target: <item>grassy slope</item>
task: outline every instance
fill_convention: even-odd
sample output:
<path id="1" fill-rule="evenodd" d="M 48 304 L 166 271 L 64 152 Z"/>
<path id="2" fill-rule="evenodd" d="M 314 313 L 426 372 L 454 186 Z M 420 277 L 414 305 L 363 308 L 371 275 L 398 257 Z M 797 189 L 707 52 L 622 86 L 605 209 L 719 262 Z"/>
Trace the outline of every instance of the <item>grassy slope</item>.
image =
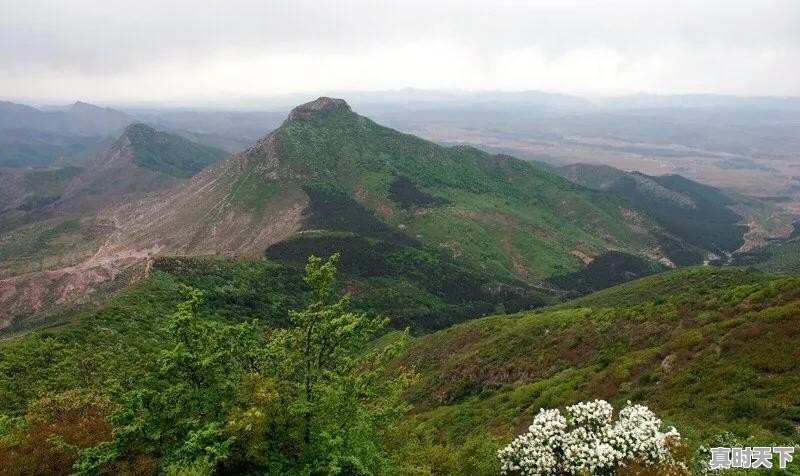
<path id="1" fill-rule="evenodd" d="M 403 228 L 408 235 L 430 246 L 447 250 L 459 261 L 467 262 L 489 275 L 538 283 L 550 276 L 575 271 L 583 265 L 571 252 L 577 248 L 596 255 L 611 248 L 639 252 L 656 244 L 651 235 L 627 222 L 622 210 L 623 203 L 609 194 L 580 187 L 551 172 L 511 157 L 495 156 L 467 147 L 446 148 L 381 126 L 348 110 L 341 109 L 287 122 L 276 131 L 279 157 L 295 172 L 334 186 L 375 211 L 384 222 Z M 406 189 L 411 183 L 424 206 L 413 206 L 413 198 L 398 192 L 398 180 Z"/>
<path id="2" fill-rule="evenodd" d="M 134 160 L 138 165 L 169 176 L 179 178 L 187 178 L 193 176 L 209 165 L 218 161 L 228 154 L 224 151 L 195 143 L 177 135 L 157 131 L 143 124 L 131 124 L 126 130 L 124 134 L 130 142 L 134 152 Z"/>
<path id="3" fill-rule="evenodd" d="M 673 243 L 664 236 L 664 252 L 678 265 L 700 264 L 704 259 L 707 251 L 723 254 L 735 251 L 744 243 L 743 236 L 748 227 L 740 224 L 742 217 L 729 208 L 738 203 L 714 187 L 701 184 L 677 175 L 669 175 L 652 177 L 642 174 L 622 171 L 611 167 L 585 164 L 575 164 L 559 169 L 560 173 L 574 182 L 594 189 L 611 191 L 626 199 L 634 206 L 653 218 L 671 235 L 679 238 L 682 242 Z"/>
<path id="4" fill-rule="evenodd" d="M 694 446 L 727 429 L 754 444 L 798 440 L 797 423 L 800 419 L 798 321 L 800 317 L 800 278 L 771 276 L 734 269 L 688 268 L 632 282 L 542 311 L 473 320 L 414 340 L 397 362 L 414 367 L 421 375 L 407 395 L 414 408 L 401 427 L 409 434 L 425 434 L 422 445 L 444 444 L 461 457 L 454 474 L 493 474 L 492 450 L 526 427 L 539 407 L 559 406 L 589 398 L 606 398 L 618 404 L 628 399 L 649 404 L 669 423 L 676 425 Z M 79 320 L 46 329 L 0 344 L 0 397 L 7 415 L 21 415 L 31 400 L 45 393 L 73 388 L 127 388 L 154 369 L 164 341 L 163 324 L 179 300 L 181 283 L 203 288 L 208 298 L 203 312 L 208 318 L 235 321 L 252 318 L 282 326 L 289 310 L 302 306 L 307 291 L 298 271 L 269 262 L 179 258 L 158 260 L 151 277 Z M 489 472 L 468 472 L 480 459 Z M 399 292 L 392 282 L 387 289 Z"/>
<path id="5" fill-rule="evenodd" d="M 459 442 L 475 436 L 503 441 L 526 427 L 540 407 L 560 406 L 591 398 L 604 398 L 619 404 L 628 399 L 648 404 L 683 432 L 694 446 L 725 429 L 763 443 L 800 439 L 797 428 L 800 421 L 800 374 L 796 371 L 800 355 L 800 278 L 770 276 L 733 269 L 688 268 L 624 284 L 544 311 L 474 320 L 418 339 L 400 361 L 417 368 L 422 377 L 409 397 L 417 404 L 416 423 L 437 427 L 441 439 Z"/>

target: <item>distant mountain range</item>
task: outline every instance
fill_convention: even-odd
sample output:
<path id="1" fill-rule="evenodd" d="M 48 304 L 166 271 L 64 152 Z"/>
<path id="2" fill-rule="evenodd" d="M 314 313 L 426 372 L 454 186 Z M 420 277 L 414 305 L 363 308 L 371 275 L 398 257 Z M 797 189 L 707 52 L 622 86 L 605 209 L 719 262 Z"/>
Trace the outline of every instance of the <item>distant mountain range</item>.
<path id="1" fill-rule="evenodd" d="M 11 168 L 37 168 L 79 164 L 87 157 L 107 150 L 130 124 L 147 123 L 160 130 L 181 136 L 191 141 L 236 153 L 250 145 L 267 130 L 276 127 L 285 113 L 255 112 L 251 113 L 243 112 L 163 111 L 137 110 L 126 112 L 79 102 L 66 107 L 41 109 L 13 103 L 0 101 L 0 167 Z"/>
<path id="2" fill-rule="evenodd" d="M 119 139 L 84 169 L 64 168 L 43 172 L 51 183 L 47 190 L 61 190 L 48 198 L 42 191 L 30 191 L 13 213 L 21 213 L 61 207 L 74 215 L 43 215 L 32 224 L 0 236 L 0 257 L 21 245 L 27 254 L 0 261 L 5 273 L 3 300 L 7 325 L 35 310 L 46 313 L 53 293 L 64 303 L 75 297 L 100 296 L 103 283 L 135 276 L 154 256 L 218 256 L 271 259 L 296 267 L 310 254 L 344 253 L 342 266 L 349 288 L 363 306 L 389 312 L 398 324 L 431 329 L 502 307 L 507 310 L 524 309 L 556 300 L 565 293 L 586 292 L 681 264 L 699 262 L 733 250 L 745 229 L 734 224 L 723 195 L 688 180 L 671 177 L 632 178 L 623 173 L 609 185 L 571 182 L 548 167 L 502 155 L 492 155 L 470 147 L 445 147 L 389 129 L 353 112 L 344 100 L 322 98 L 294 108 L 284 123 L 248 149 L 191 176 L 224 154 L 141 124 L 128 127 Z M 723 213 L 728 241 L 697 238 L 667 218 L 676 213 L 690 222 L 700 214 Z M 383 297 L 390 289 L 403 304 L 386 309 Z M 648 187 L 612 185 L 627 177 Z M 81 243 L 65 255 L 62 243 Z"/>
<path id="3" fill-rule="evenodd" d="M 638 147 L 638 152 L 661 154 L 707 154 L 718 159 L 731 159 L 716 152 L 724 151 L 739 162 L 761 156 L 785 158 L 797 144 L 797 125 L 800 120 L 800 98 L 744 97 L 717 95 L 640 95 L 587 99 L 576 96 L 535 91 L 501 92 L 476 92 L 405 89 L 393 91 L 350 92 L 351 102 L 360 110 L 387 125 L 437 141 L 463 140 L 489 149 L 494 144 L 525 157 L 548 157 L 544 154 L 527 152 L 520 142 L 542 140 L 571 142 L 585 138 L 598 138 L 648 144 L 616 146 L 621 153 Z M 130 122 L 144 122 L 202 144 L 233 152 L 244 150 L 269 130 L 279 126 L 292 104 L 299 102 L 299 95 L 267 98 L 244 98 L 194 107 L 161 105 L 109 109 L 78 102 L 69 106 L 38 108 L 0 101 L 0 166 L 45 166 L 58 161 L 67 162 L 108 146 Z M 564 163 L 563 152 L 549 158 Z M 695 150 L 673 150 L 675 144 Z"/>
<path id="4" fill-rule="evenodd" d="M 126 127 L 115 142 L 72 165 L 32 169 L 22 168 L 0 169 L 0 180 L 3 202 L 0 206 L 0 231 L 9 229 L 20 224 L 60 215 L 92 212 L 141 194 L 165 188 L 193 175 L 228 154 L 223 151 L 197 144 L 176 135 L 158 131 L 144 124 L 135 123 Z"/>
<path id="5" fill-rule="evenodd" d="M 99 150 L 106 144 L 110 136 L 117 134 L 134 120 L 124 113 L 79 102 L 62 110 L 44 111 L 30 107 L 7 102 L 0 102 L 0 167 L 48 166 L 58 162 L 63 163 L 80 158 L 95 150 Z"/>

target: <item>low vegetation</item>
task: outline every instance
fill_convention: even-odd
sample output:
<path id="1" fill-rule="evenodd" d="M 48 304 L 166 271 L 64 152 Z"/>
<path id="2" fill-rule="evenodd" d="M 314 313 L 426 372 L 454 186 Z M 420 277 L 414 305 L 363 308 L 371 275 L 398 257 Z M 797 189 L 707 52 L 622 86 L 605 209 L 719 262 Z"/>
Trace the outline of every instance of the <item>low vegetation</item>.
<path id="1" fill-rule="evenodd" d="M 383 436 L 405 409 L 399 397 L 409 378 L 402 373 L 387 374 L 384 363 L 395 355 L 401 340 L 390 346 L 366 347 L 387 321 L 349 310 L 349 298 L 334 295 L 336 255 L 324 263 L 315 257 L 307 261 L 305 283 L 311 292 L 305 309 L 289 312 L 289 327 L 264 326 L 255 321 L 231 324 L 203 315 L 204 292 L 181 284 L 178 289 L 183 296 L 173 314 L 161 317 L 153 330 L 133 342 L 117 338 L 93 348 L 91 352 L 70 346 L 69 351 L 46 336 L 15 342 L 13 356 L 2 348 L 3 401 L 10 403 L 1 419 L 3 434 L 0 458 L 4 474 L 101 474 L 151 474 L 157 470 L 166 474 L 285 474 L 289 475 L 384 474 L 396 467 L 382 442 Z M 8 380 L 21 351 L 39 349 L 49 340 L 52 355 L 40 355 L 48 360 L 57 354 L 63 365 L 90 365 L 37 383 L 51 388 L 35 395 L 15 413 L 13 403 L 23 403 L 26 390 Z M 85 379 L 101 378 L 103 395 Z M 120 346 L 130 346 L 124 357 L 108 352 L 121 351 Z M 70 388 L 57 392 L 60 383 Z"/>
<path id="2" fill-rule="evenodd" d="M 796 274 L 800 273 L 800 237 L 793 237 L 786 240 L 779 240 L 769 244 L 767 246 L 745 253 L 736 256 L 736 264 L 743 266 L 752 266 L 753 268 L 764 272 L 786 274 Z"/>
<path id="3" fill-rule="evenodd" d="M 557 407 L 600 397 L 618 405 L 630 401 L 647 404 L 669 424 L 677 427 L 692 449 L 727 434 L 748 446 L 776 442 L 795 443 L 799 440 L 800 404 L 795 394 L 799 381 L 794 363 L 800 356 L 795 350 L 800 306 L 800 280 L 795 277 L 776 277 L 734 269 L 691 268 L 642 279 L 538 312 L 474 320 L 416 340 L 397 362 L 418 371 L 421 379 L 408 393 L 416 408 L 408 428 L 436 428 L 437 441 L 446 448 L 472 444 L 472 438 L 495 442 L 496 448 L 526 427 L 540 409 Z"/>
<path id="4" fill-rule="evenodd" d="M 594 398 L 645 403 L 684 435 L 690 465 L 702 463 L 701 445 L 719 438 L 736 438 L 747 444 L 796 442 L 800 412 L 794 368 L 797 319 L 800 314 L 799 278 L 770 276 L 736 269 L 692 268 L 645 278 L 541 311 L 478 319 L 414 339 L 399 331 L 379 331 L 386 322 L 346 308 L 358 302 L 335 298 L 347 275 L 333 287 L 333 261 L 310 260 L 304 281 L 298 269 L 267 262 L 184 259 L 161 259 L 149 279 L 76 323 L 39 331 L 0 345 L 0 399 L 5 403 L 0 423 L 0 459 L 19 474 L 41 471 L 67 475 L 74 467 L 88 475 L 102 468 L 115 474 L 149 474 L 190 469 L 198 474 L 222 473 L 341 474 L 498 475 L 501 464 L 495 453 L 524 430 L 540 408 L 557 408 Z M 328 367 L 311 367 L 301 331 L 323 316 L 334 327 L 321 330 L 318 350 L 328 347 L 323 336 L 339 327 L 353 338 Z M 304 393 L 308 377 L 322 384 L 319 400 Z M 312 415 L 312 436 L 306 436 L 308 410 Z M 352 437 L 327 439 L 335 433 Z"/>

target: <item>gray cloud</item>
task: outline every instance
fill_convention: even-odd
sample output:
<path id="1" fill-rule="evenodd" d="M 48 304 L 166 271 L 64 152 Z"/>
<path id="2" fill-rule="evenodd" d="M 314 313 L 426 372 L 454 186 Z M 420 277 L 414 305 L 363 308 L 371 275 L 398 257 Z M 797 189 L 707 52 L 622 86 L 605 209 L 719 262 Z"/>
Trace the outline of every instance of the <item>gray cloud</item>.
<path id="1" fill-rule="evenodd" d="M 800 95 L 800 2 L 793 0 L 617 0 L 371 1 L 365 0 L 295 1 L 83 0 L 32 0 L 0 4 L 0 97 L 82 98 L 108 101 L 188 99 L 230 94 L 263 95 L 325 89 L 383 89 L 407 87 L 467 89 L 540 89 L 591 94 L 711 92 L 768 95 Z"/>

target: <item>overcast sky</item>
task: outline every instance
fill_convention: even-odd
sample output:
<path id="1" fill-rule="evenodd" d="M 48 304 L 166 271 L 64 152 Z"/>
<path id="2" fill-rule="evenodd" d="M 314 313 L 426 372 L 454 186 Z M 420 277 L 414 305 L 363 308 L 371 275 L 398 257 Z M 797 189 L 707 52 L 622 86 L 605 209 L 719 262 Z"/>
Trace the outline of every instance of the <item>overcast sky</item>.
<path id="1" fill-rule="evenodd" d="M 86 100 L 99 102 L 198 101 L 217 98 L 349 90 L 381 90 L 405 88 L 464 90 L 540 90 L 598 96 L 634 93 L 728 93 L 744 95 L 800 96 L 800 0 L 484 0 L 311 1 L 229 0 L 0 0 L 0 97 L 54 101 Z"/>

